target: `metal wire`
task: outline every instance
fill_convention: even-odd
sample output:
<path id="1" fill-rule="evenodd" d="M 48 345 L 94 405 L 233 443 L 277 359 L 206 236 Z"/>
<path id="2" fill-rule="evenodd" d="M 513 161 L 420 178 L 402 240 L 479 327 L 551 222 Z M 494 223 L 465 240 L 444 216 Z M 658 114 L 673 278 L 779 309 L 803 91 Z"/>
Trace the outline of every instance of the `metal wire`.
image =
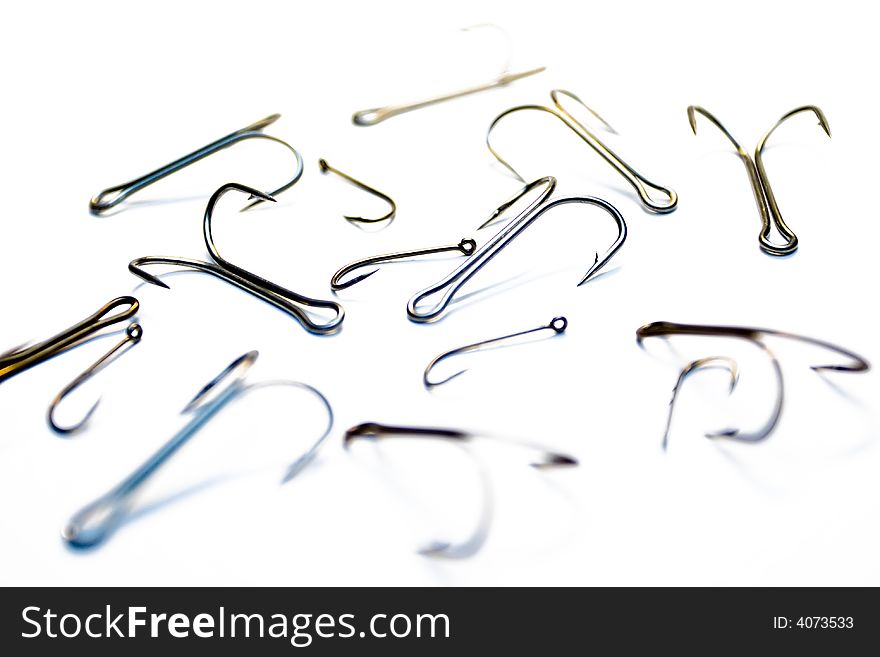
<path id="1" fill-rule="evenodd" d="M 696 113 L 701 114 L 719 129 L 733 145 L 746 168 L 761 218 L 762 224 L 759 236 L 759 247 L 767 254 L 773 256 L 788 256 L 798 249 L 798 238 L 783 219 L 765 169 L 762 157 L 766 142 L 770 136 L 784 121 L 800 113 L 810 112 L 816 115 L 820 125 L 827 135 L 831 136 L 829 124 L 823 113 L 818 107 L 811 105 L 799 107 L 785 114 L 758 142 L 753 159 L 716 117 L 702 107 L 693 105 L 688 107 L 688 117 L 692 130 L 696 135 Z M 785 242 L 779 246 L 770 240 L 771 225 L 775 227 Z"/>
<path id="2" fill-rule="evenodd" d="M 615 132 L 611 126 L 577 96 L 566 90 L 557 89 L 550 92 L 555 108 L 538 105 L 520 105 L 504 111 L 491 122 L 486 135 L 486 143 L 489 150 L 498 161 L 504 166 L 521 182 L 525 184 L 525 180 L 509 162 L 501 156 L 491 142 L 492 132 L 503 118 L 519 111 L 532 110 L 549 113 L 557 118 L 593 149 L 621 175 L 634 188 L 642 203 L 649 210 L 656 213 L 670 213 L 676 209 L 678 200 L 677 194 L 671 189 L 652 183 L 617 155 L 562 106 L 558 96 L 563 95 L 575 101 L 600 120 L 610 131 Z M 667 197 L 665 201 L 656 201 L 650 194 L 651 189 Z"/>

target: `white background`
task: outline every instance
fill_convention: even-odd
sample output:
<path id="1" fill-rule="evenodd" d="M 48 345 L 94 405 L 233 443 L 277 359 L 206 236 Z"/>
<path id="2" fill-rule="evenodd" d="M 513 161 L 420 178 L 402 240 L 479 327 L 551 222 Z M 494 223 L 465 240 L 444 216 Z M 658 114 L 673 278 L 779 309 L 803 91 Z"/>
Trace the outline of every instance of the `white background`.
<path id="1" fill-rule="evenodd" d="M 786 376 L 786 405 L 778 430 L 762 445 L 723 444 L 702 438 L 707 429 L 760 426 L 773 401 L 769 366 L 747 344 L 690 337 L 636 346 L 635 329 L 654 320 L 765 326 L 827 339 L 877 361 L 876 62 L 876 12 L 863 3 L 739 2 L 721 10 L 698 2 L 637 3 L 164 3 L 19 3 L 5 12 L 0 47 L 3 218 L 0 346 L 47 338 L 122 293 L 140 298 L 144 340 L 68 399 L 58 418 L 71 421 L 100 394 L 104 400 L 85 433 L 59 438 L 45 426 L 45 405 L 59 389 L 120 339 L 118 333 L 89 343 L 0 385 L 0 496 L 3 512 L 0 579 L 4 584 L 250 584 L 273 585 L 414 584 L 880 584 L 878 378 L 875 372 L 818 377 L 808 366 L 827 362 L 828 354 L 773 340 Z M 644 212 L 623 179 L 547 114 L 517 114 L 497 131 L 498 147 L 528 179 L 555 174 L 560 194 L 595 194 L 619 207 L 631 233 L 605 274 L 578 289 L 574 284 L 617 234 L 612 222 L 598 209 L 564 208 L 535 223 L 465 289 L 480 291 L 435 325 L 408 322 L 405 301 L 459 263 L 452 257 L 390 266 L 339 296 L 347 314 L 342 333 L 315 337 L 276 309 L 201 273 L 168 276 L 169 290 L 140 285 L 125 265 L 144 254 L 206 258 L 200 223 L 207 196 L 224 181 L 271 189 L 289 176 L 290 155 L 270 142 L 242 144 L 144 190 L 110 217 L 90 216 L 86 202 L 97 190 L 131 179 L 274 111 L 284 116 L 266 131 L 292 143 L 307 160 L 304 178 L 272 207 L 238 215 L 236 198 L 218 206 L 214 235 L 226 258 L 304 294 L 330 299 L 329 278 L 343 264 L 366 255 L 492 236 L 474 228 L 520 186 L 493 161 L 482 140 L 491 118 L 514 103 L 545 103 L 556 86 L 576 92 L 621 133 L 601 137 L 647 177 L 680 193 L 679 210 L 664 217 Z M 135 516 L 99 549 L 80 553 L 66 548 L 58 532 L 69 515 L 117 482 L 181 426 L 179 411 L 197 389 L 234 357 L 253 348 L 262 352 L 250 378 L 293 378 L 319 386 L 336 409 L 336 427 L 316 463 L 282 487 L 279 476 L 324 422 L 316 403 L 289 390 L 263 390 L 234 404 L 192 440 L 138 499 Z M 514 449 L 477 445 L 492 481 L 496 511 L 488 541 L 475 557 L 457 561 L 418 556 L 419 544 L 468 535 L 482 498 L 472 461 L 450 445 L 408 441 L 343 451 L 343 430 L 364 421 L 461 427 L 543 444 L 579 458 L 580 468 L 539 474 Z M 703 120 L 692 135 L 684 109 L 695 102 L 715 113 L 748 150 L 783 113 L 805 103 L 819 104 L 832 124 L 831 140 L 805 115 L 776 132 L 764 158 L 784 215 L 801 240 L 796 256 L 776 260 L 758 250 L 759 218 L 743 166 L 719 132 Z M 510 86 L 360 128 L 349 121 L 355 110 L 402 102 L 493 78 L 505 59 L 505 44 L 490 30 L 462 34 L 457 28 L 487 22 L 503 25 L 514 40 L 513 71 L 545 64 L 548 72 Z M 421 386 L 421 370 L 432 357 L 452 347 L 541 324 L 562 313 L 571 321 L 566 335 L 467 357 L 468 374 L 431 393 Z M 670 391 L 682 364 L 708 354 L 735 356 L 744 373 L 732 398 L 720 371 L 695 375 L 682 392 L 667 454 L 660 445 Z M 365 233 L 341 215 L 384 213 L 383 203 L 317 170 L 319 157 L 395 197 L 399 216 L 383 231 Z"/>

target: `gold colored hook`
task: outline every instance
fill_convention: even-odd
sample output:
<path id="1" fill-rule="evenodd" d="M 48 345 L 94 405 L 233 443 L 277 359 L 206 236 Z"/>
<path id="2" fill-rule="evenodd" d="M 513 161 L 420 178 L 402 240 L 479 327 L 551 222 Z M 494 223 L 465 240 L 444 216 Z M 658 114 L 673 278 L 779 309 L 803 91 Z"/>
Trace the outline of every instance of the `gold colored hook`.
<path id="1" fill-rule="evenodd" d="M 359 216 L 353 216 L 345 215 L 344 218 L 350 222 L 364 224 L 374 224 L 386 221 L 390 222 L 394 217 L 396 213 L 396 204 L 391 197 L 330 166 L 325 159 L 319 159 L 319 166 L 323 174 L 331 172 L 345 180 L 351 184 L 387 202 L 390 206 L 390 210 L 383 216 L 376 218 L 366 218 Z"/>
<path id="2" fill-rule="evenodd" d="M 754 154 L 754 160 L 749 154 L 734 138 L 715 116 L 700 106 L 691 105 L 687 109 L 689 124 L 696 135 L 696 113 L 701 114 L 721 131 L 734 146 L 747 171 L 756 203 L 760 213 L 762 224 L 759 236 L 759 246 L 766 254 L 774 256 L 785 256 L 793 254 L 798 249 L 798 239 L 795 233 L 788 227 L 781 214 L 764 166 L 762 156 L 766 142 L 770 136 L 783 122 L 802 112 L 811 112 L 816 115 L 820 125 L 827 135 L 831 136 L 830 127 L 824 114 L 817 106 L 809 105 L 799 107 L 785 114 L 759 141 Z M 785 242 L 779 246 L 770 240 L 771 226 L 775 226 Z"/>

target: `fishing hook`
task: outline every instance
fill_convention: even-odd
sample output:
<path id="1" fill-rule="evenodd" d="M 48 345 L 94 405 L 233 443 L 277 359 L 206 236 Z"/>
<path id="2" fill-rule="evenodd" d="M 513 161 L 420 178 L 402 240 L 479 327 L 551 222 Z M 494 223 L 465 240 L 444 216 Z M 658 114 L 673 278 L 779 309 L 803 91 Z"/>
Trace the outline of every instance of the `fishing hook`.
<path id="1" fill-rule="evenodd" d="M 476 249 L 476 241 L 469 238 L 464 238 L 457 244 L 378 255 L 359 260 L 346 265 L 338 270 L 331 279 L 331 290 L 338 291 L 350 287 L 376 273 L 378 269 L 357 276 L 347 281 L 341 280 L 344 276 L 357 269 L 367 266 L 376 265 L 401 259 L 426 255 L 457 251 L 466 256 L 472 255 Z"/>
<path id="2" fill-rule="evenodd" d="M 353 113 L 352 122 L 359 126 L 372 126 L 394 116 L 449 100 L 455 99 L 494 88 L 505 86 L 515 81 L 538 74 L 544 71 L 546 67 L 540 67 L 517 73 L 508 73 L 509 57 L 501 71 L 496 79 L 486 83 L 451 92 L 423 100 L 410 103 L 363 110 Z M 468 31 L 478 28 L 490 28 L 495 29 L 502 33 L 508 42 L 508 51 L 510 51 L 509 37 L 504 30 L 494 24 L 481 24 L 462 29 Z"/>
<path id="3" fill-rule="evenodd" d="M 809 105 L 799 107 L 787 113 L 760 139 L 756 148 L 753 160 L 748 153 L 714 115 L 698 105 L 688 106 L 688 118 L 692 130 L 696 135 L 696 113 L 701 114 L 719 129 L 733 145 L 746 168 L 761 218 L 762 225 L 759 237 L 759 247 L 767 254 L 773 256 L 784 256 L 793 254 L 798 249 L 798 238 L 785 222 L 781 214 L 764 166 L 762 156 L 767 139 L 786 120 L 802 112 L 811 112 L 815 114 L 821 127 L 830 138 L 831 134 L 829 125 L 823 112 L 817 106 Z M 784 244 L 778 245 L 770 241 L 771 222 L 785 240 Z"/>
<path id="4" fill-rule="evenodd" d="M 22 346 L 0 355 L 0 382 L 43 362 L 78 345 L 91 335 L 111 325 L 132 318 L 139 309 L 139 301 L 131 296 L 122 296 L 110 301 L 93 314 L 51 338 L 29 347 Z M 109 312 L 121 306 L 128 306 L 124 311 L 108 316 Z"/>
<path id="5" fill-rule="evenodd" d="M 840 354 L 853 362 L 843 364 L 811 365 L 812 370 L 818 372 L 830 371 L 851 372 L 861 372 L 870 370 L 870 364 L 863 357 L 829 342 L 797 334 L 772 329 L 744 327 L 680 324 L 662 321 L 646 324 L 636 331 L 638 345 L 642 345 L 644 339 L 648 337 L 665 337 L 673 335 L 694 335 L 736 338 L 746 340 L 757 346 L 769 359 L 773 368 L 777 384 L 777 395 L 770 418 L 762 428 L 752 433 L 743 433 L 738 428 L 706 435 L 710 438 L 730 438 L 745 442 L 758 442 L 766 439 L 775 428 L 781 416 L 784 397 L 784 381 L 779 361 L 763 340 L 764 337 L 780 337 L 794 340 L 819 347 Z M 683 380 L 684 371 L 679 376 L 679 386 Z"/>
<path id="6" fill-rule="evenodd" d="M 606 121 L 580 99 L 577 95 L 563 89 L 554 89 L 550 94 L 554 108 L 534 104 L 517 106 L 506 110 L 500 114 L 491 122 L 486 135 L 486 144 L 493 156 L 521 182 L 525 184 L 525 180 L 499 153 L 491 144 L 491 136 L 494 129 L 503 118 L 513 113 L 525 110 L 534 110 L 548 113 L 556 117 L 594 150 L 623 177 L 635 190 L 644 206 L 650 211 L 661 214 L 670 213 L 676 209 L 678 200 L 677 193 L 668 188 L 655 184 L 648 180 L 612 151 L 560 104 L 559 96 L 564 95 L 578 103 L 604 124 L 609 131 L 616 133 Z M 654 201 L 649 192 L 649 188 L 666 196 L 668 200 L 662 202 Z"/>
<path id="7" fill-rule="evenodd" d="M 62 531 L 62 538 L 73 546 L 81 548 L 91 547 L 103 541 L 120 525 L 130 509 L 134 496 L 147 480 L 221 409 L 234 399 L 254 389 L 274 385 L 284 384 L 304 389 L 317 397 L 328 413 L 328 424 L 319 438 L 288 469 L 282 483 L 290 479 L 308 463 L 329 434 L 333 423 L 333 414 L 331 406 L 325 396 L 315 388 L 307 384 L 293 381 L 268 381 L 251 384 L 245 382 L 246 374 L 258 357 L 258 351 L 251 351 L 239 357 L 199 391 L 181 412 L 192 416 L 191 420 L 131 474 L 107 492 L 75 513 L 66 524 Z"/>
<path id="8" fill-rule="evenodd" d="M 551 201 L 546 201 L 556 187 L 556 178 L 544 177 L 530 183 L 512 199 L 499 206 L 506 209 L 528 192 L 539 187 L 546 187 L 521 213 L 511 220 L 465 262 L 439 282 L 415 294 L 408 302 L 407 311 L 408 317 L 414 322 L 429 322 L 440 318 L 459 289 L 500 252 L 518 235 L 532 223 L 552 208 L 569 203 L 592 204 L 605 210 L 617 223 L 619 235 L 600 260 L 598 251 L 594 261 L 578 285 L 582 285 L 607 264 L 624 242 L 627 234 L 626 224 L 622 215 L 614 206 L 600 198 L 589 196 L 561 197 Z M 444 290 L 443 297 L 433 306 L 426 310 L 418 310 L 418 304 L 427 298 Z M 485 226 L 500 214 L 497 209 Z"/>
<path id="9" fill-rule="evenodd" d="M 148 256 L 135 259 L 129 265 L 129 270 L 147 282 L 167 289 L 170 287 L 157 277 L 143 270 L 141 265 L 160 264 L 185 267 L 204 272 L 221 279 L 267 302 L 285 312 L 302 324 L 305 329 L 314 334 L 329 334 L 338 330 L 344 318 L 344 310 L 341 305 L 335 302 L 315 299 L 301 295 L 249 272 L 225 260 L 218 252 L 214 242 L 211 230 L 211 224 L 214 205 L 226 193 L 234 190 L 265 200 L 274 200 L 271 196 L 252 188 L 235 183 L 228 183 L 217 190 L 210 199 L 204 215 L 203 232 L 206 245 L 216 264 L 186 258 L 163 256 Z M 301 306 L 332 309 L 335 313 L 335 317 L 326 323 L 316 323 Z"/>
<path id="10" fill-rule="evenodd" d="M 263 133 L 264 129 L 280 118 L 281 114 L 273 114 L 217 140 L 154 171 L 134 180 L 101 191 L 92 198 L 89 205 L 91 213 L 100 215 L 110 210 L 135 193 L 165 177 L 182 169 L 208 156 L 242 141 L 250 139 L 266 139 L 282 145 L 291 151 L 295 156 L 297 169 L 292 178 L 274 191 L 270 192 L 271 196 L 279 195 L 294 185 L 300 178 L 303 172 L 303 161 L 299 153 L 292 146 L 280 139 Z M 260 198 L 241 209 L 243 211 L 262 203 L 265 199 Z"/>
<path id="11" fill-rule="evenodd" d="M 396 213 L 396 203 L 387 195 L 332 167 L 323 158 L 319 160 L 319 166 L 323 174 L 331 172 L 342 178 L 351 184 L 369 193 L 386 201 L 390 206 L 390 210 L 384 215 L 378 218 L 371 219 L 358 216 L 351 216 L 345 215 L 344 218 L 350 222 L 361 224 L 373 224 L 385 221 L 391 221 L 394 217 Z"/>
<path id="12" fill-rule="evenodd" d="M 71 434 L 80 430 L 90 419 L 100 403 L 100 397 L 90 408 L 79 422 L 68 426 L 61 426 L 54 420 L 54 414 L 59 403 L 70 393 L 90 378 L 106 364 L 112 356 L 128 345 L 135 345 L 141 340 L 143 332 L 142 327 L 136 323 L 131 323 L 126 330 L 126 336 L 115 346 L 91 366 L 79 375 L 56 395 L 50 403 L 47 413 L 47 422 L 55 432 L 62 434 Z"/>
<path id="13" fill-rule="evenodd" d="M 427 366 L 423 374 L 423 384 L 429 389 L 446 383 L 468 371 L 464 369 L 441 380 L 433 382 L 429 380 L 429 374 L 438 363 L 450 357 L 461 354 L 480 350 L 490 345 L 494 345 L 523 336 L 542 331 L 551 330 L 556 335 L 563 333 L 567 329 L 568 321 L 564 316 L 555 317 L 546 325 L 474 343 L 445 352 L 434 358 Z"/>
<path id="14" fill-rule="evenodd" d="M 734 391 L 738 381 L 738 368 L 735 360 L 726 357 L 715 356 L 692 361 L 682 369 L 673 390 L 669 406 L 667 421 L 662 443 L 663 451 L 667 449 L 673 414 L 678 395 L 685 380 L 691 375 L 701 370 L 713 367 L 723 367 L 730 374 L 729 395 Z M 711 438 L 730 435 L 731 429 L 718 432 L 705 434 L 707 438 Z"/>
<path id="15" fill-rule="evenodd" d="M 446 428 L 402 426 L 394 426 L 368 422 L 353 427 L 346 431 L 342 445 L 347 451 L 355 439 L 368 439 L 373 441 L 393 437 L 411 437 L 445 440 L 462 446 L 477 439 L 491 439 L 527 450 L 536 456 L 529 464 L 533 469 L 542 470 L 578 465 L 578 461 L 572 457 L 558 452 L 548 451 L 544 447 L 531 443 L 456 429 Z M 481 548 L 488 535 L 492 517 L 493 503 L 492 490 L 481 462 L 475 455 L 470 454 L 477 464 L 484 493 L 483 503 L 477 527 L 469 539 L 459 544 L 454 544 L 449 541 L 434 541 L 419 550 L 420 554 L 433 557 L 460 558 L 471 556 Z"/>

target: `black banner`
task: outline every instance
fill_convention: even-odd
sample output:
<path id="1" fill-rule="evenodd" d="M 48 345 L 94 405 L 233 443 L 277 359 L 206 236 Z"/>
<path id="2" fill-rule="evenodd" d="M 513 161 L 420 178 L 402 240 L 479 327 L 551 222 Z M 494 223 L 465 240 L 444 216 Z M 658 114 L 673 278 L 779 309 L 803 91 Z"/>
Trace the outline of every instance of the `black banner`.
<path id="1" fill-rule="evenodd" d="M 447 655 L 462 648 L 525 651 L 589 650 L 597 648 L 633 651 L 651 644 L 659 651 L 690 649 L 705 651 L 740 649 L 763 654 L 770 650 L 855 651 L 878 637 L 878 609 L 872 589 L 593 589 L 497 588 L 493 589 L 411 588 L 200 588 L 196 589 L 64 588 L 3 589 L 0 610 L 0 647 L 5 655 L 48 654 L 71 648 L 93 655 L 118 655 L 131 648 L 161 649 L 163 657 L 207 649 L 213 654 L 283 655 L 301 651 L 321 655 L 382 651 L 386 655 Z"/>

